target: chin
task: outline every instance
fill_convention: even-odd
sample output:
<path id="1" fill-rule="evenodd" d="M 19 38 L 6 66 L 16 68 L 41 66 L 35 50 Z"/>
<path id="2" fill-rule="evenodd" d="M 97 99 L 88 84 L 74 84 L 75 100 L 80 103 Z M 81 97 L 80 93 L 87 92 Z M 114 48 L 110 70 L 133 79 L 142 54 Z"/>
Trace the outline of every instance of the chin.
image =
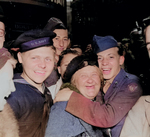
<path id="1" fill-rule="evenodd" d="M 92 96 L 88 96 L 88 99 L 93 100 L 95 98 Z"/>
<path id="2" fill-rule="evenodd" d="M 103 75 L 104 79 L 108 80 L 109 78 L 110 80 L 111 76 L 105 75 Z"/>
<path id="3" fill-rule="evenodd" d="M 37 84 L 42 84 L 43 83 L 45 79 L 41 79 L 37 80 L 37 79 L 33 81 Z"/>

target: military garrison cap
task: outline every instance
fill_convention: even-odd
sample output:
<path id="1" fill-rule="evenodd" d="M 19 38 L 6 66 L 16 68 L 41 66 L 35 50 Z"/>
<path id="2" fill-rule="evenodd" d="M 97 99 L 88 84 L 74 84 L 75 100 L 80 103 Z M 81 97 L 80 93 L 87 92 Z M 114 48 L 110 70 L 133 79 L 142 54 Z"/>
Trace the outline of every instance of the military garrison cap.
<path id="1" fill-rule="evenodd" d="M 53 44 L 53 43 L 52 39 L 57 36 L 56 35 L 54 32 L 46 30 L 38 29 L 33 29 L 35 30 L 30 30 L 23 33 L 13 42 L 12 47 L 15 48 L 19 48 L 21 53 L 22 52 L 23 52 L 34 49 L 40 47 L 45 46 L 49 45 L 47 46 L 52 46 Z"/>
<path id="2" fill-rule="evenodd" d="M 118 43 L 117 42 L 114 38 L 115 37 L 109 36 L 102 37 L 100 36 L 94 35 L 93 40 L 92 47 L 95 54 L 96 52 L 96 54 L 105 50 L 110 49 L 108 48 L 118 47 Z"/>
<path id="3" fill-rule="evenodd" d="M 66 29 L 66 28 L 62 21 L 59 19 L 55 17 L 51 17 L 48 21 L 44 28 L 44 30 L 49 30 L 54 31 L 56 29 Z"/>

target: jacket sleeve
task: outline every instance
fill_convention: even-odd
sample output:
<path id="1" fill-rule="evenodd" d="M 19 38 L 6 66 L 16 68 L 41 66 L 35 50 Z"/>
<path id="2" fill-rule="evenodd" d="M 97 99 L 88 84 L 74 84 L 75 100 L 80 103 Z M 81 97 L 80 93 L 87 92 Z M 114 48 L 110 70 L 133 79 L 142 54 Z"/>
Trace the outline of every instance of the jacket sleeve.
<path id="1" fill-rule="evenodd" d="M 100 102 L 94 102 L 77 93 L 73 92 L 69 100 L 67 105 L 66 110 L 67 111 L 72 114 L 78 117 L 88 123 L 92 125 L 105 128 L 114 126 L 115 125 L 126 115 L 131 108 L 136 102 L 140 96 L 141 96 L 142 92 L 141 86 L 136 83 L 132 82 L 132 83 L 124 85 L 116 94 L 112 95 L 110 99 L 107 100 L 104 104 L 100 104 Z"/>
<path id="2" fill-rule="evenodd" d="M 142 96 L 133 107 L 129 112 L 127 116 L 123 127 L 121 133 L 120 137 L 149 137 L 150 135 L 150 128 L 149 123 L 150 125 L 148 118 L 149 120 L 150 110 L 150 96 Z"/>

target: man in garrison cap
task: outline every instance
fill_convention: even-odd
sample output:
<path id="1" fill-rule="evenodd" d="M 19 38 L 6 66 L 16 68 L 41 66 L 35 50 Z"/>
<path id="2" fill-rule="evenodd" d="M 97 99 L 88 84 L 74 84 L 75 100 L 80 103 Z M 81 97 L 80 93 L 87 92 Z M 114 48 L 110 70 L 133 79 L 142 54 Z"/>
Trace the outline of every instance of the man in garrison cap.
<path id="1" fill-rule="evenodd" d="M 128 112 L 136 102 L 141 95 L 142 93 L 142 89 L 140 85 L 139 79 L 134 75 L 128 73 L 124 71 L 121 67 L 121 66 L 124 62 L 123 50 L 119 45 L 118 47 L 118 42 L 111 36 L 107 36 L 103 37 L 95 35 L 93 38 L 93 43 L 92 45 L 94 53 L 96 53 L 98 57 L 98 61 L 99 67 L 101 70 L 103 74 L 104 80 L 104 84 L 103 91 L 98 93 L 100 94 L 96 97 L 96 102 L 92 102 L 87 99 L 81 95 L 75 92 L 71 91 L 66 92 L 62 91 L 59 91 L 57 95 L 56 94 L 55 102 L 60 101 L 69 100 L 67 104 L 66 111 L 72 114 L 90 124 L 99 127 L 104 128 L 108 128 L 108 132 L 104 133 L 112 137 L 119 137 L 125 119 Z M 103 97 L 104 103 L 102 104 L 100 103 L 102 99 Z M 92 86 L 92 81 L 91 84 Z"/>
<path id="2" fill-rule="evenodd" d="M 50 74 L 52 71 L 54 67 L 54 51 L 53 43 L 52 39 L 56 36 L 55 32 L 37 29 L 35 30 L 30 30 L 21 34 L 15 41 L 13 44 L 14 49 L 15 48 L 19 48 L 19 52 L 17 54 L 19 63 L 23 64 L 22 65 L 23 71 L 19 76 L 15 77 L 14 78 L 14 82 L 16 90 L 7 98 L 7 101 L 10 105 L 14 112 L 19 125 L 19 136 L 22 137 L 44 137 L 46 125 L 48 120 L 49 111 L 52 104 L 52 99 L 51 95 L 49 91 L 45 86 L 43 82 Z"/>

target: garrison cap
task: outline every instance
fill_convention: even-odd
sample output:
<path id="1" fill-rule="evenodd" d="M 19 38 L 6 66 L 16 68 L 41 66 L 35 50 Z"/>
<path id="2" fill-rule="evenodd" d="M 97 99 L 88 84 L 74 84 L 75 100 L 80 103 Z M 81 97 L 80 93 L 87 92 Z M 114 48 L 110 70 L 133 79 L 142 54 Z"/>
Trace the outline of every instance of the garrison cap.
<path id="1" fill-rule="evenodd" d="M 83 68 L 84 67 L 89 66 L 87 65 L 95 66 L 99 67 L 97 59 L 97 55 L 95 53 L 91 52 L 87 52 L 83 54 L 76 57 L 72 59 L 68 65 L 64 74 L 62 78 L 62 79 L 64 83 L 69 82 L 71 82 L 71 79 L 74 73 L 78 71 L 78 70 Z"/>
<path id="2" fill-rule="evenodd" d="M 56 29 L 66 29 L 66 28 L 62 21 L 59 19 L 55 17 L 51 17 L 48 21 L 45 27 L 44 26 L 44 30 L 49 30 L 54 31 Z"/>
<path id="3" fill-rule="evenodd" d="M 100 36 L 94 35 L 93 40 L 92 47 L 95 54 L 96 52 L 96 54 L 105 50 L 110 49 L 108 48 L 118 47 L 118 43 L 117 42 L 114 38 L 115 37 L 109 36 L 102 37 Z"/>
<path id="4" fill-rule="evenodd" d="M 37 48 L 45 46 L 53 46 L 53 42 L 52 39 L 57 36 L 56 35 L 54 32 L 46 30 L 38 29 L 33 29 L 35 30 L 30 30 L 23 33 L 13 42 L 12 47 L 15 48 L 19 48 L 21 53 L 22 52 L 23 52 Z"/>

